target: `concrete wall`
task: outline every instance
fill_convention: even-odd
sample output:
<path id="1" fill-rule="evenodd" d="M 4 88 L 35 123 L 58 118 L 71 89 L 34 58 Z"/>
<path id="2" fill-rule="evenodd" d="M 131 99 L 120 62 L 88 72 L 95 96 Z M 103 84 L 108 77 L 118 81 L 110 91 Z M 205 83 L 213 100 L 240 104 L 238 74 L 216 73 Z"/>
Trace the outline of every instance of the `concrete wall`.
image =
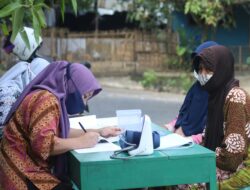
<path id="1" fill-rule="evenodd" d="M 44 43 L 40 51 L 42 54 L 53 57 L 57 60 L 62 59 L 72 62 L 82 62 L 87 61 L 92 63 L 92 69 L 95 74 L 103 76 L 112 75 L 114 76 L 125 75 L 136 73 L 141 73 L 147 70 L 152 69 L 161 71 L 163 69 L 163 65 L 168 56 L 167 48 L 165 43 L 156 39 L 154 34 L 142 33 L 138 31 L 129 31 L 125 32 L 123 31 L 119 32 L 99 33 L 97 38 L 94 33 L 90 34 L 82 33 L 68 33 L 66 36 L 64 32 L 62 36 L 55 31 L 54 35 L 48 37 L 48 32 L 44 38 Z M 169 48 L 171 54 L 175 53 L 175 43 L 168 43 L 172 46 Z M 175 37 L 170 40 L 174 41 Z"/>

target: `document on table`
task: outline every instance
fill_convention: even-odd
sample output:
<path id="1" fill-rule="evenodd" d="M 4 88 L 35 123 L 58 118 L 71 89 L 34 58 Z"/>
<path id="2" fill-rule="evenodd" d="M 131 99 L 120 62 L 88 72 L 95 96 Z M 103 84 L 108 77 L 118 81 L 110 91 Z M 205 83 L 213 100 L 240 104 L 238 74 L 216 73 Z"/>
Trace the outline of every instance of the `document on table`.
<path id="1" fill-rule="evenodd" d="M 98 143 L 95 147 L 91 148 L 79 149 L 74 150 L 78 153 L 87 153 L 102 152 L 107 152 L 119 150 L 121 149 L 120 146 L 117 145 L 111 142 L 107 142 L 109 143 Z"/>
<path id="2" fill-rule="evenodd" d="M 175 133 L 170 133 L 172 134 L 169 134 L 165 136 L 161 136 L 160 139 L 160 147 L 159 147 L 155 150 L 161 150 L 175 148 L 179 148 L 185 145 L 189 145 L 189 146 L 193 143 L 191 139 L 185 138 Z"/>
<path id="3" fill-rule="evenodd" d="M 69 119 L 70 123 L 70 128 L 81 129 L 80 125 L 79 124 L 80 121 L 83 125 L 85 129 L 96 129 L 100 128 L 97 124 L 97 120 L 96 115 L 86 115 L 88 116 L 84 116 L 74 117 Z"/>
<path id="4" fill-rule="evenodd" d="M 85 116 L 73 117 L 69 119 L 70 123 L 70 127 L 73 128 L 80 129 L 79 122 L 81 122 L 83 124 L 86 129 L 98 129 L 107 126 L 117 126 L 118 124 L 117 117 L 100 118 L 96 118 L 96 115 L 87 115 Z"/>
<path id="5" fill-rule="evenodd" d="M 70 123 L 70 128 L 79 129 L 81 129 L 79 122 L 81 122 L 85 129 L 98 129 L 107 126 L 117 126 L 117 117 L 100 118 L 96 118 L 96 115 L 85 115 L 87 116 L 74 117 L 69 119 Z M 117 142 L 119 139 L 118 135 L 117 137 L 112 137 L 106 138 L 110 141 L 108 142 Z"/>
<path id="6" fill-rule="evenodd" d="M 70 127 L 76 129 L 81 129 L 79 122 L 81 122 L 85 129 L 98 129 L 107 126 L 117 126 L 117 119 L 116 117 L 104 118 L 96 118 L 96 115 L 89 115 L 85 116 L 75 117 L 69 119 L 70 121 Z M 102 152 L 106 152 L 119 150 L 121 149 L 120 146 L 117 145 L 112 142 L 117 142 L 119 139 L 119 137 L 108 137 L 110 138 L 106 138 L 107 142 L 101 143 L 99 143 L 95 146 L 91 148 L 79 149 L 74 150 L 78 153 L 87 153 Z M 102 140 L 105 138 L 100 137 L 100 141 L 102 138 Z"/>

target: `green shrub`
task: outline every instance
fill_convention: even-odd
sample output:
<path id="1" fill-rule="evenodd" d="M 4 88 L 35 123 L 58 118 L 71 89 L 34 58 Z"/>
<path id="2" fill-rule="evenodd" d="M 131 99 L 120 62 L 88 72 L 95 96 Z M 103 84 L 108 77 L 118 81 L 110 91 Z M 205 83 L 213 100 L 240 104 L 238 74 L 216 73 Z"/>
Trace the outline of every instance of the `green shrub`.
<path id="1" fill-rule="evenodd" d="M 248 58 L 247 56 L 246 63 L 248 65 L 250 65 L 250 55 Z"/>
<path id="2" fill-rule="evenodd" d="M 143 77 L 141 81 L 141 84 L 144 85 L 142 86 L 146 88 L 153 87 L 156 85 L 157 79 L 156 72 L 152 70 L 150 70 L 145 72 L 144 71 Z"/>
<path id="3" fill-rule="evenodd" d="M 157 75 L 157 73 L 151 70 L 144 72 L 144 73 L 140 81 L 144 88 L 149 88 L 154 89 L 158 91 L 170 92 L 179 93 L 186 93 L 194 82 L 193 78 L 190 74 L 186 73 L 182 73 L 182 74 L 178 76 L 160 75 L 162 76 Z"/>
<path id="4" fill-rule="evenodd" d="M 186 92 L 187 92 L 193 83 L 194 82 L 189 75 L 185 74 L 181 74 L 180 78 L 181 82 L 181 86 L 185 93 Z"/>

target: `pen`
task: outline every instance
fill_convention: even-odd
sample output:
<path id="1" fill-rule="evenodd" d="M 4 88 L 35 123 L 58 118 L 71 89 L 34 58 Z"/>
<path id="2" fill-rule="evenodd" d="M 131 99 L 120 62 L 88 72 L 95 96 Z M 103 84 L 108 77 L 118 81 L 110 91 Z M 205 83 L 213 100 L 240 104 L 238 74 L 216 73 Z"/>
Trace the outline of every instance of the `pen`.
<path id="1" fill-rule="evenodd" d="M 87 132 L 86 130 L 81 123 L 80 121 L 79 124 L 82 129 L 86 134 Z"/>
<path id="2" fill-rule="evenodd" d="M 99 137 L 99 141 L 97 142 L 102 143 L 107 143 L 108 142 L 105 138 L 101 137 Z M 87 133 L 86 129 L 85 129 L 81 123 L 82 122 L 78 122 L 80 126 L 85 133 Z"/>

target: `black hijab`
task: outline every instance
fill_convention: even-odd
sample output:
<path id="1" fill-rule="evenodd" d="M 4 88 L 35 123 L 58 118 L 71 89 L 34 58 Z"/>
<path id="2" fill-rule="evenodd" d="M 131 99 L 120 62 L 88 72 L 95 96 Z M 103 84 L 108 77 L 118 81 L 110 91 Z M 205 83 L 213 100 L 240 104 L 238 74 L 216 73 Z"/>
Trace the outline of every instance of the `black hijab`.
<path id="1" fill-rule="evenodd" d="M 205 67 L 213 71 L 214 73 L 212 77 L 203 87 L 208 92 L 209 96 L 208 105 L 208 109 L 207 124 L 205 134 L 205 147 L 209 148 L 209 149 L 214 151 L 216 148 L 221 146 L 224 135 L 223 127 L 224 117 L 224 112 L 223 110 L 225 102 L 226 97 L 229 91 L 234 87 L 239 85 L 239 81 L 234 78 L 234 59 L 232 53 L 226 47 L 222 46 L 213 46 L 203 50 L 195 59 L 194 64 L 195 71 L 198 71 L 199 65 L 201 63 L 203 63 Z"/>

